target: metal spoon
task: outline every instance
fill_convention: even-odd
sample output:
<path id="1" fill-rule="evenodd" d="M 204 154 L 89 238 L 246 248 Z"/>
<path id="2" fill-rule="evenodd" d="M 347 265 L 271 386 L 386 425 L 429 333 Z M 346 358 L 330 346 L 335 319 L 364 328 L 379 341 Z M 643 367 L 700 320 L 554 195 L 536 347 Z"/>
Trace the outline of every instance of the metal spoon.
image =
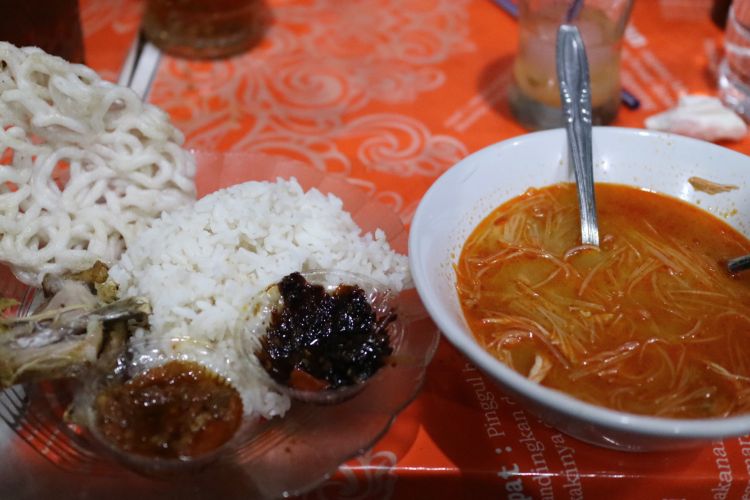
<path id="1" fill-rule="evenodd" d="M 557 71 L 570 156 L 575 172 L 578 195 L 581 224 L 581 238 L 583 244 L 599 246 L 599 236 L 594 187 L 592 157 L 592 134 L 590 82 L 588 64 L 583 41 L 577 27 L 563 23 L 558 30 L 556 51 Z"/>

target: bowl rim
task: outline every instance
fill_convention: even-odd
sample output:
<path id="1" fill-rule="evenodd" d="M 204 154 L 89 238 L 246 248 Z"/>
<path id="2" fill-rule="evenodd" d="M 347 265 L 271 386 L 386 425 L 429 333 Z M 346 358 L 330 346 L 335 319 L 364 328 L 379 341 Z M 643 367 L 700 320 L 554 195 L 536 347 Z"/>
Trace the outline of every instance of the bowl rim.
<path id="1" fill-rule="evenodd" d="M 526 147 L 556 136 L 564 137 L 566 130 L 560 128 L 524 134 L 489 145 L 469 155 L 444 172 L 430 187 L 420 201 L 411 223 L 409 238 L 409 258 L 412 275 L 420 299 L 446 339 L 473 362 L 486 374 L 519 393 L 559 413 L 603 427 L 636 435 L 678 439 L 711 439 L 747 434 L 750 430 L 750 414 L 736 416 L 693 419 L 683 419 L 649 416 L 624 412 L 595 405 L 533 382 L 505 365 L 487 352 L 473 340 L 473 336 L 467 336 L 443 316 L 440 306 L 427 282 L 426 272 L 418 257 L 424 252 L 419 233 L 428 217 L 428 206 L 435 193 L 443 189 L 443 184 L 458 173 L 478 170 L 483 167 L 487 153 L 513 147 Z M 720 157 L 732 156 L 744 159 L 750 163 L 750 158 L 738 152 L 715 144 L 684 136 L 635 128 L 594 126 L 594 138 L 603 136 L 638 141 L 667 140 L 673 148 L 685 145 L 704 148 Z M 713 162 L 720 162 L 720 158 L 712 158 Z"/>

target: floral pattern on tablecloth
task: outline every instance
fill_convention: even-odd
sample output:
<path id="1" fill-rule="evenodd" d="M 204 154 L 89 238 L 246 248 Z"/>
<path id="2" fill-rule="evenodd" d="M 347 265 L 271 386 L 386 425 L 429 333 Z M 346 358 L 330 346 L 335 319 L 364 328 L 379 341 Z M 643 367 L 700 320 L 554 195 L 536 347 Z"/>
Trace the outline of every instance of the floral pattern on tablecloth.
<path id="1" fill-rule="evenodd" d="M 393 470 L 397 462 L 397 457 L 393 452 L 387 451 L 374 452 L 370 451 L 355 459 L 341 466 L 337 474 L 324 482 L 315 490 L 307 494 L 304 498 L 308 500 L 370 500 L 391 498 L 396 480 Z"/>
<path id="2" fill-rule="evenodd" d="M 446 72 L 439 64 L 475 49 L 468 35 L 468 0 L 349 0 L 316 0 L 302 3 L 280 2 L 273 6 L 274 21 L 263 43 L 245 55 L 213 63 L 186 61 L 166 57 L 150 98 L 166 109 L 186 135 L 190 148 L 262 152 L 296 158 L 319 169 L 363 180 L 369 172 L 399 178 L 414 176 L 433 179 L 469 152 L 460 138 L 437 131 L 418 116 L 404 112 L 419 96 L 446 85 Z M 402 197 L 393 191 L 384 197 L 396 199 L 395 207 L 405 205 Z"/>

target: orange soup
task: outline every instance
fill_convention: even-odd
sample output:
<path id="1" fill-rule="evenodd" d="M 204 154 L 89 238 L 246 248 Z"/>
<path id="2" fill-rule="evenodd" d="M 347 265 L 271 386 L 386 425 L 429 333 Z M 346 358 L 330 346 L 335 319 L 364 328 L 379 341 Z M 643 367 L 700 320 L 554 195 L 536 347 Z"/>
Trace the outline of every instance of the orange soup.
<path id="1" fill-rule="evenodd" d="M 750 273 L 730 277 L 723 267 L 724 260 L 750 252 L 750 242 L 724 222 L 706 212 L 677 199 L 621 185 L 596 184 L 601 248 L 581 245 L 576 192 L 573 184 L 560 184 L 530 191 L 500 206 L 478 225 L 466 242 L 456 267 L 458 296 L 466 319 L 477 340 L 493 355 L 528 378 L 591 403 L 633 413 L 678 418 L 719 417 L 750 412 Z"/>

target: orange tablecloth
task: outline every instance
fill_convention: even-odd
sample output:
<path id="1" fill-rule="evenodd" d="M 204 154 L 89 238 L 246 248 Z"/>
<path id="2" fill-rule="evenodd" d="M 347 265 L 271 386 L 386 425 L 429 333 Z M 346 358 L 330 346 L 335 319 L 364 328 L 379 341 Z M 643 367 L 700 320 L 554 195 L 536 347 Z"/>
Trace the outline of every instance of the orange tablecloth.
<path id="1" fill-rule="evenodd" d="M 205 150 L 259 151 L 299 159 L 314 168 L 344 176 L 390 206 L 408 223 L 423 193 L 440 174 L 465 155 L 490 144 L 525 132 L 509 115 L 505 95 L 517 39 L 516 22 L 489 0 L 270 0 L 275 20 L 263 43 L 248 54 L 217 62 L 191 62 L 165 57 L 149 100 L 165 109 L 186 135 L 188 146 Z M 339 473 L 308 496 L 316 498 L 603 498 L 750 498 L 750 437 L 724 440 L 687 452 L 637 455 L 603 450 L 582 444 L 537 421 L 505 396 L 448 344 L 442 341 L 420 397 L 400 415 L 388 434 L 369 453 L 342 466 Z M 616 124 L 641 128 L 645 117 L 674 104 L 680 93 L 716 93 L 712 71 L 722 35 L 709 19 L 711 0 L 638 0 L 624 42 L 623 83 L 642 100 L 639 111 L 622 110 Z M 114 81 L 139 22 L 140 3 L 126 0 L 81 0 L 88 64 Z M 750 152 L 750 138 L 728 146 L 743 152 Z"/>

